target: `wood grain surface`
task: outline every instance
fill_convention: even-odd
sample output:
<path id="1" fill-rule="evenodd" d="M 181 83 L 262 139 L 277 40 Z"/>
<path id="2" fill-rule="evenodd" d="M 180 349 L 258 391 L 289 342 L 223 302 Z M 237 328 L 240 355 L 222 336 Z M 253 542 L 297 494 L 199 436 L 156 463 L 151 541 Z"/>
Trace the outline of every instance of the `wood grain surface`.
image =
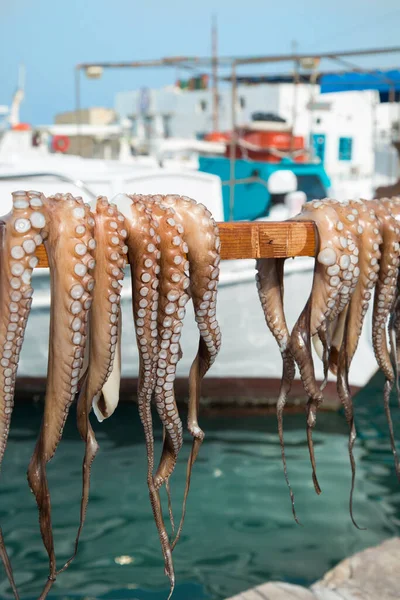
<path id="1" fill-rule="evenodd" d="M 314 256 L 316 242 L 314 224 L 310 222 L 226 222 L 218 224 L 221 240 L 221 258 L 225 260 L 234 259 L 265 258 L 279 258 L 301 256 Z M 39 267 L 48 267 L 47 255 L 43 245 L 38 248 Z"/>

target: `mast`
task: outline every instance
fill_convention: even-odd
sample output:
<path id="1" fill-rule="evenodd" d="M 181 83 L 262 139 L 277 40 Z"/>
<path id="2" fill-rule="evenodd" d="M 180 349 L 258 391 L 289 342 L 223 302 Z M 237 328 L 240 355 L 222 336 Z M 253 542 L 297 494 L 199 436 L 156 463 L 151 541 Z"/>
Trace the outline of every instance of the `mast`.
<path id="1" fill-rule="evenodd" d="M 299 77 L 299 61 L 296 57 L 298 50 L 298 45 L 295 39 L 292 43 L 292 53 L 294 57 L 294 63 L 293 86 L 293 97 L 292 120 L 292 127 L 290 143 L 290 153 L 293 158 L 294 146 L 294 142 L 297 114 L 298 89 Z"/>
<path id="2" fill-rule="evenodd" d="M 11 106 L 9 118 L 9 122 L 12 127 L 18 126 L 20 122 L 20 106 L 24 98 L 25 76 L 25 68 L 24 64 L 20 64 L 18 71 L 18 79 L 17 88 L 14 94 Z"/>
<path id="3" fill-rule="evenodd" d="M 218 42 L 217 19 L 215 14 L 212 19 L 212 88 L 213 110 L 213 131 L 219 131 L 219 119 L 218 84 Z"/>

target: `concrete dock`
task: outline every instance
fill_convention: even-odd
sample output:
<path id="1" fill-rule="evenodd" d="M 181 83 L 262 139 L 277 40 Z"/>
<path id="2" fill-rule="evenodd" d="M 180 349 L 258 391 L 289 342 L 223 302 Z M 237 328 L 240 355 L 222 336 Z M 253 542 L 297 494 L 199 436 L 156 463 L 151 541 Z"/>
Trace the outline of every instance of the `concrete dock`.
<path id="1" fill-rule="evenodd" d="M 326 573 L 324 577 L 308 588 L 281 582 L 269 582 L 248 590 L 228 599 L 229 600 L 383 600 L 399 600 L 400 594 L 399 566 L 400 562 L 400 538 L 392 538 L 375 547 L 369 548 L 342 561 L 334 568 Z"/>

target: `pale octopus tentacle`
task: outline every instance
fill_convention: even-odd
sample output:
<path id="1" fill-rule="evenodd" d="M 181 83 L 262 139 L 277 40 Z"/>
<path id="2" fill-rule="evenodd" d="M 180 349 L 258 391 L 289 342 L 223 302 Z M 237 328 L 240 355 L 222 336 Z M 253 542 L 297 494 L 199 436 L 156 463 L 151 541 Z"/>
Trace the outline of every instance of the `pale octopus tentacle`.
<path id="1" fill-rule="evenodd" d="M 92 405 L 99 422 L 110 416 L 118 403 L 119 395 L 120 365 L 117 348 L 121 341 L 119 329 L 120 321 L 120 296 L 122 287 L 120 283 L 124 276 L 124 268 L 127 262 L 126 255 L 128 251 L 125 241 L 127 234 L 124 217 L 119 213 L 114 205 L 110 205 L 106 197 L 98 197 L 96 206 L 96 210 L 90 218 L 90 224 L 94 225 L 94 232 L 96 245 L 93 251 L 93 258 L 89 259 L 87 266 L 83 264 L 74 271 L 83 278 L 90 268 L 96 283 L 92 296 L 92 308 L 89 321 L 89 340 L 87 346 L 89 358 L 88 369 L 84 376 L 84 381 L 79 395 L 77 409 L 77 420 L 78 430 L 85 444 L 85 454 L 82 467 L 82 495 L 79 527 L 72 556 L 57 574 L 63 571 L 71 564 L 77 553 L 80 536 L 85 520 L 89 497 L 91 467 L 99 447 L 89 418 Z M 108 396 L 103 390 L 114 369 L 116 373 L 115 381 Z M 86 232 L 84 224 L 76 226 L 75 234 L 82 237 Z M 80 313 L 80 307 L 78 303 L 73 310 Z M 117 365 L 113 365 L 117 351 Z M 78 358 L 75 364 L 78 366 Z"/>
<path id="2" fill-rule="evenodd" d="M 397 279 L 397 286 L 395 296 L 395 300 L 389 320 L 389 336 L 392 361 L 394 366 L 398 403 L 400 404 L 399 366 L 400 348 L 400 272 Z M 391 214 L 393 215 L 397 222 L 397 226 L 400 227 L 400 197 L 394 197 L 390 198 L 381 198 L 385 206 L 389 206 Z"/>
<path id="3" fill-rule="evenodd" d="M 19 358 L 32 300 L 31 273 L 38 263 L 36 251 L 43 241 L 42 231 L 46 221 L 43 211 L 43 196 L 38 192 L 29 192 L 19 191 L 12 194 L 13 205 L 12 212 L 1 219 L 0 226 L 1 253 L 0 264 L 0 299 L 1 307 L 0 334 L 1 345 L 0 380 L 0 467 L 2 462 L 7 442 L 14 401 L 15 382 Z M 7 575 L 15 597 L 19 598 L 14 580 L 10 561 L 5 548 L 2 532 L 0 528 L 0 556 L 4 564 Z"/>
<path id="4" fill-rule="evenodd" d="M 159 332 L 157 328 L 158 322 L 160 258 L 160 237 L 158 233 L 159 224 L 145 202 L 145 197 L 132 195 L 128 196 L 130 203 L 130 216 L 127 220 L 129 231 L 128 242 L 132 279 L 133 309 L 140 362 L 138 389 L 138 401 L 139 413 L 144 429 L 148 463 L 147 480 L 151 504 L 165 562 L 165 571 L 169 578 L 172 592 L 175 581 L 171 548 L 163 518 L 160 497 L 153 478 L 154 458 L 154 446 L 151 407 L 151 400 L 155 389 L 159 356 Z"/>
<path id="5" fill-rule="evenodd" d="M 340 332 L 332 337 L 335 339 L 330 358 L 330 369 L 337 373 L 337 388 L 339 398 L 344 408 L 346 419 L 350 428 L 348 446 L 352 477 L 349 503 L 350 509 L 350 515 L 354 525 L 358 527 L 353 516 L 353 497 L 356 469 L 353 451 L 356 438 L 352 399 L 348 378 L 351 363 L 354 356 L 362 329 L 364 318 L 368 309 L 371 292 L 378 277 L 380 253 L 379 246 L 382 240 L 378 229 L 376 216 L 373 210 L 362 202 L 350 201 L 347 213 L 343 215 L 346 220 L 355 223 L 359 237 L 358 248 L 354 249 L 347 267 L 350 272 L 357 274 L 358 280 L 351 298 L 347 311 L 343 311 L 344 319 L 344 328 L 339 321 Z"/>
<path id="6" fill-rule="evenodd" d="M 93 227 L 89 222 L 90 215 L 89 208 L 83 205 L 82 199 L 75 199 L 69 194 L 64 196 L 58 195 L 44 200 L 48 235 L 45 244 L 49 261 L 51 290 L 50 337 L 48 369 L 44 414 L 40 434 L 28 470 L 28 481 L 38 503 L 40 528 L 45 547 L 49 557 L 50 572 L 48 581 L 39 598 L 45 598 L 56 578 L 56 562 L 52 530 L 50 498 L 46 473 L 46 466 L 53 456 L 59 443 L 70 406 L 75 397 L 86 340 L 86 326 L 94 280 L 88 272 L 82 276 L 82 266 L 88 267 L 95 244 L 93 237 Z M 85 225 L 85 233 L 81 235 L 79 228 Z"/>
<path id="7" fill-rule="evenodd" d="M 398 270 L 400 259 L 400 230 L 396 220 L 392 213 L 392 207 L 389 202 L 369 201 L 373 208 L 381 224 L 381 230 L 383 241 L 381 249 L 381 257 L 379 275 L 375 291 L 373 313 L 372 336 L 375 356 L 379 366 L 386 378 L 384 389 L 384 406 L 389 429 L 392 449 L 397 477 L 400 481 L 400 465 L 394 439 L 394 433 L 389 401 L 392 388 L 395 381 L 395 377 L 387 342 L 386 327 L 393 308 L 397 286 Z"/>
<path id="8" fill-rule="evenodd" d="M 339 264 L 345 255 L 350 257 L 351 251 L 349 247 L 356 247 L 356 239 L 347 226 L 341 222 L 335 209 L 335 203 L 325 199 L 325 202 L 316 201 L 305 204 L 300 215 L 293 217 L 290 221 L 307 220 L 314 221 L 318 230 L 318 248 L 311 294 L 291 334 L 289 348 L 299 368 L 304 387 L 309 397 L 307 412 L 307 436 L 311 462 L 314 486 L 317 493 L 321 492 L 316 475 L 316 469 L 314 452 L 312 440 L 312 430 L 315 425 L 317 407 L 323 402 L 323 394 L 316 381 L 313 361 L 311 351 L 311 338 L 337 310 L 338 305 L 344 307 L 349 298 L 350 288 L 344 285 L 346 270 Z"/>
<path id="9" fill-rule="evenodd" d="M 187 425 L 189 431 L 193 438 L 192 447 L 187 466 L 186 482 L 182 510 L 182 514 L 178 530 L 172 545 L 172 550 L 180 538 L 185 518 L 187 498 L 189 493 L 192 469 L 204 438 L 204 433 L 198 424 L 198 417 L 202 380 L 215 361 L 221 345 L 221 334 L 216 315 L 217 290 L 219 274 L 220 252 L 220 241 L 218 228 L 210 212 L 204 205 L 184 196 L 170 195 L 161 198 L 164 204 L 172 207 L 175 212 L 174 219 L 177 224 L 178 232 L 183 236 L 184 242 L 183 250 L 187 255 L 189 264 L 190 284 L 190 292 L 200 336 L 198 351 L 190 369 L 189 382 L 189 401 Z"/>
<path id="10" fill-rule="evenodd" d="M 285 259 L 257 259 L 256 264 L 256 278 L 258 293 L 267 325 L 277 342 L 282 358 L 282 373 L 281 384 L 277 404 L 277 412 L 278 428 L 285 479 L 289 490 L 294 518 L 299 524 L 295 509 L 294 495 L 288 477 L 284 444 L 283 421 L 283 413 L 295 374 L 295 362 L 289 351 L 288 344 L 290 336 L 285 317 L 283 302 L 283 276 Z"/>
<path id="11" fill-rule="evenodd" d="M 183 323 L 186 311 L 185 306 L 189 298 L 187 291 L 189 287 L 189 281 L 188 274 L 189 264 L 186 258 L 186 245 L 182 238 L 183 229 L 175 221 L 175 212 L 172 208 L 164 206 L 160 201 L 160 197 L 154 196 L 148 196 L 143 199 L 151 208 L 153 218 L 158 222 L 159 242 L 161 254 L 160 259 L 160 272 L 158 318 L 159 347 L 155 393 L 155 402 L 158 413 L 165 429 L 165 439 L 161 459 L 154 477 L 156 489 L 160 488 L 168 479 L 172 473 L 183 441 L 181 420 L 179 416 L 174 393 L 174 383 L 176 376 L 176 367 L 181 355 L 180 340 Z"/>
<path id="12" fill-rule="evenodd" d="M 326 384 L 328 369 L 332 366 L 341 346 L 350 299 L 357 285 L 360 271 L 357 265 L 359 252 L 360 236 L 363 230 L 358 221 L 359 210 L 362 205 L 359 201 L 350 201 L 339 202 L 335 200 L 329 200 L 329 204 L 334 207 L 339 219 L 336 228 L 343 233 L 344 240 L 347 240 L 348 252 L 343 254 L 336 268 L 339 279 L 338 294 L 325 324 L 325 330 L 322 331 L 324 337 L 321 337 L 321 327 L 318 333 L 323 345 L 325 353 L 323 358 Z"/>

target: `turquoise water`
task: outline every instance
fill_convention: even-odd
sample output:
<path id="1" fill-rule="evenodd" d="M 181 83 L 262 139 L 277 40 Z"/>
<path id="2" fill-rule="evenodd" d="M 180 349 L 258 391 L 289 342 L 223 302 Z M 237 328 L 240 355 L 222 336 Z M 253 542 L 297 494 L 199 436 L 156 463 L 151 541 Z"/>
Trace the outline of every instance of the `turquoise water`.
<path id="1" fill-rule="evenodd" d="M 346 447 L 347 427 L 341 414 L 319 413 L 315 438 L 318 472 L 323 494 L 318 498 L 313 490 L 305 438 L 304 414 L 285 417 L 286 444 L 289 472 L 296 496 L 297 512 L 303 526 L 295 525 L 283 476 L 274 416 L 204 417 L 200 420 L 207 436 L 195 468 L 184 533 L 174 553 L 177 582 L 175 600 L 220 600 L 272 578 L 308 585 L 346 556 L 400 532 L 400 489 L 394 474 L 381 399 L 382 380 L 378 377 L 357 399 L 357 423 L 360 437 L 356 450 L 358 477 L 355 498 L 355 515 L 360 525 L 368 526 L 367 531 L 357 531 L 350 521 L 348 507 L 350 472 Z M 52 598 L 159 600 L 166 598 L 168 587 L 146 488 L 146 460 L 142 433 L 135 405 L 123 404 L 110 421 L 95 426 L 102 450 L 94 463 L 91 500 L 78 556 L 69 569 L 59 577 L 52 591 Z M 36 597 L 47 577 L 47 561 L 40 537 L 35 501 L 28 488 L 25 474 L 39 428 L 42 407 L 33 405 L 16 405 L 1 477 L 1 506 L 0 517 L 21 596 L 24 600 Z M 75 432 L 74 412 L 66 425 L 62 443 L 49 467 L 57 555 L 61 564 L 70 555 L 78 521 L 83 444 Z M 185 473 L 185 459 L 190 445 L 188 440 L 171 483 L 175 513 L 178 518 Z M 1 577 L 0 597 L 9 597 L 9 588 Z M 395 424 L 400 432 L 400 411 L 394 407 Z M 159 450 L 162 432 L 158 426 L 156 433 Z"/>

